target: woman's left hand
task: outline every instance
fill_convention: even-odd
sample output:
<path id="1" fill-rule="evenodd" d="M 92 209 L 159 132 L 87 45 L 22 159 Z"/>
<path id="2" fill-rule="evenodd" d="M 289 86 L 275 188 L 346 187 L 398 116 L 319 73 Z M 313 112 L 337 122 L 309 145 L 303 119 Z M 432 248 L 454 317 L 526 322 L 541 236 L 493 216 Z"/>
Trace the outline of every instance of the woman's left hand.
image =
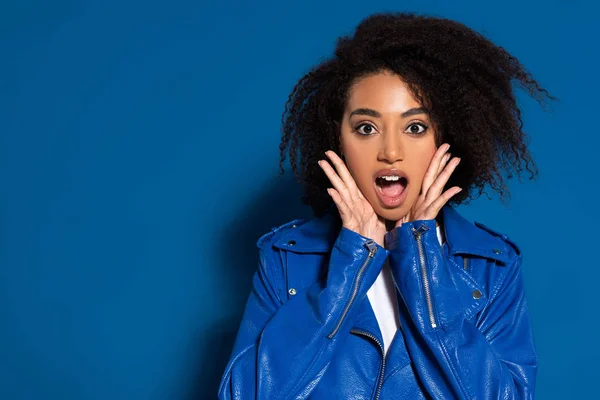
<path id="1" fill-rule="evenodd" d="M 396 222 L 395 227 L 399 227 L 405 222 L 419 220 L 435 219 L 441 209 L 450 199 L 453 196 L 460 192 L 462 188 L 456 186 L 449 189 L 442 193 L 444 187 L 460 161 L 460 158 L 455 157 L 450 160 L 452 154 L 448 153 L 449 146 L 447 143 L 438 148 L 431 161 L 422 183 L 422 189 L 415 203 L 407 214 L 401 219 Z"/>

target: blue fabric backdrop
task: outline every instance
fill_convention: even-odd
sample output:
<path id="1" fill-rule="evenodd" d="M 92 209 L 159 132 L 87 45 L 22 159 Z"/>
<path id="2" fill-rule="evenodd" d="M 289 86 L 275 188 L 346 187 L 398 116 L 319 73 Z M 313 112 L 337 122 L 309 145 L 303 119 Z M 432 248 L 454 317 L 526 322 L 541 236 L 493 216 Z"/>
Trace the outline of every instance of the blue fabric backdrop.
<path id="1" fill-rule="evenodd" d="M 596 121 L 598 115 L 597 6 L 593 1 L 370 1 L 234 2 L 200 1 L 57 1 L 15 0 L 0 3 L 0 399 L 199 399 L 216 397 L 217 385 L 230 352 L 256 264 L 255 239 L 271 227 L 310 212 L 299 204 L 300 192 L 289 175 L 276 180 L 280 118 L 286 98 L 295 83 L 310 66 L 331 52 L 336 37 L 351 30 L 363 16 L 375 11 L 410 10 L 457 19 L 478 30 L 515 54 L 560 101 L 547 113 L 522 94 L 525 124 L 541 174 L 539 182 L 512 183 L 513 199 L 508 207 L 483 197 L 461 212 L 507 234 L 521 245 L 524 255 L 524 269 L 540 360 L 537 390 L 540 399 L 592 398 L 598 383 L 600 349 L 592 339 L 598 330 L 597 284 L 600 274 L 597 250 L 596 169 L 592 165 L 599 143 Z"/>

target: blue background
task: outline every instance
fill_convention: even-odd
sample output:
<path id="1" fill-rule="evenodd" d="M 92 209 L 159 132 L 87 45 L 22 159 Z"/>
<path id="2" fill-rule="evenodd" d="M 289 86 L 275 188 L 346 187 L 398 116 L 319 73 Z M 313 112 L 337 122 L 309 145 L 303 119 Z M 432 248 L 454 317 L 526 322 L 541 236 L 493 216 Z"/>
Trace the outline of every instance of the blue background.
<path id="1" fill-rule="evenodd" d="M 547 113 L 521 93 L 525 124 L 540 171 L 539 181 L 512 184 L 513 198 L 507 207 L 485 196 L 460 210 L 464 215 L 502 231 L 521 245 L 524 255 L 524 270 L 540 361 L 537 390 L 539 399 L 590 398 L 597 391 L 600 351 L 595 339 L 598 331 L 597 288 L 600 277 L 597 252 L 596 168 L 598 140 L 597 9 L 591 1 L 499 1 L 495 2 L 389 1 L 205 2 L 57 1 L 12 0 L 0 4 L 0 399 L 172 399 L 213 398 L 230 352 L 256 265 L 255 241 L 265 230 L 293 218 L 310 215 L 290 174 L 277 179 L 281 111 L 293 84 L 314 64 L 331 53 L 336 36 L 349 32 L 367 14 L 377 11 L 418 11 L 456 19 L 483 33 L 518 57 L 550 92 L 561 99 Z"/>

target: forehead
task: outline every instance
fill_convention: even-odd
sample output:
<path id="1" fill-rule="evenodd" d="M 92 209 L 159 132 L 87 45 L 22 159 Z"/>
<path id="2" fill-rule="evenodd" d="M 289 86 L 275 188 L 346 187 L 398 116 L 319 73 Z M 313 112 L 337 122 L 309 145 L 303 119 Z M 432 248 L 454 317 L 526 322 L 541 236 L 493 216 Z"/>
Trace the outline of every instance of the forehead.
<path id="1" fill-rule="evenodd" d="M 379 72 L 379 73 L 360 78 L 350 87 L 346 107 L 351 111 L 352 109 L 365 107 L 374 109 L 383 113 L 390 112 L 402 112 L 408 109 L 421 106 L 421 104 L 416 100 L 406 84 L 399 75 L 394 74 L 390 72 Z"/>

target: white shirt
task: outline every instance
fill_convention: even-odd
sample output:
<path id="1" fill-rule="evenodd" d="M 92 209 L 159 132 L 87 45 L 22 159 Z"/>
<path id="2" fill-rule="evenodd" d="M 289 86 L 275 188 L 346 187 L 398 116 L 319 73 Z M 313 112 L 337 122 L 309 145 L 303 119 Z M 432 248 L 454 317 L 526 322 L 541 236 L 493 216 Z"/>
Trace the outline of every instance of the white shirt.
<path id="1" fill-rule="evenodd" d="M 376 317 L 383 338 L 384 352 L 387 355 L 389 347 L 396 333 L 400 327 L 400 323 L 398 313 L 398 306 L 396 292 L 390 268 L 387 259 L 383 268 L 376 280 L 367 293 L 370 302 Z M 442 244 L 443 240 L 441 229 L 437 225 L 436 230 L 439 242 Z"/>

